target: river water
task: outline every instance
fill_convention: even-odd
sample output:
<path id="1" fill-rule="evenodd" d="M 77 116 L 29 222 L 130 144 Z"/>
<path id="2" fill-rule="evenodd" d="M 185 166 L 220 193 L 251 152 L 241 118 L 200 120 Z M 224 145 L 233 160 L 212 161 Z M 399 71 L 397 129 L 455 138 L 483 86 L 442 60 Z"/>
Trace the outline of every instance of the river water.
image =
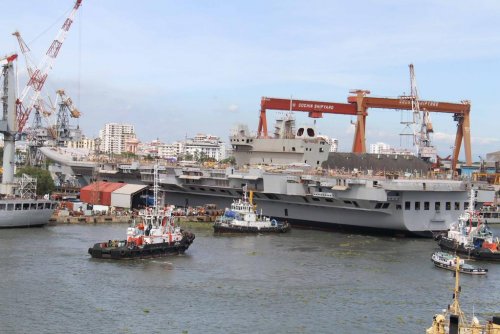
<path id="1" fill-rule="evenodd" d="M 190 227 L 197 237 L 185 255 L 150 260 L 120 261 L 90 259 L 86 249 L 96 242 L 125 237 L 126 224 L 105 224 L 101 225 L 62 225 L 31 229 L 0 230 L 0 333 L 296 333 L 423 333 L 431 324 L 433 315 L 451 303 L 454 273 L 433 267 L 430 257 L 437 245 L 430 239 L 392 238 L 294 229 L 288 235 L 214 236 L 208 227 Z M 466 312 L 474 312 L 482 320 L 500 312 L 500 263 L 474 262 L 490 270 L 485 277 L 461 275 L 462 307 Z"/>

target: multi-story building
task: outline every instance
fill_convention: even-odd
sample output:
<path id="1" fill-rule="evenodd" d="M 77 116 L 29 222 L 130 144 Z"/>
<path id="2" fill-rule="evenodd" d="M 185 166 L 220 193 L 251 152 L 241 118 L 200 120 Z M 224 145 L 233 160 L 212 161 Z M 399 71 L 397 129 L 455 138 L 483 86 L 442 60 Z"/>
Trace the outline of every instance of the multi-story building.
<path id="1" fill-rule="evenodd" d="M 84 149 L 90 151 L 96 151 L 98 148 L 100 140 L 98 138 L 96 139 L 87 138 L 84 136 L 78 140 L 69 140 L 65 142 L 67 148 L 76 149 Z"/>
<path id="2" fill-rule="evenodd" d="M 120 154 L 126 151 L 126 143 L 132 139 L 136 138 L 133 125 L 112 123 L 106 123 L 104 129 L 100 130 L 101 150 L 106 153 Z"/>
<path id="3" fill-rule="evenodd" d="M 194 159 L 203 157 L 215 159 L 217 162 L 226 158 L 225 144 L 218 137 L 210 135 L 198 134 L 192 139 L 188 140 L 187 139 L 184 145 L 184 155 L 191 155 Z"/>
<path id="4" fill-rule="evenodd" d="M 369 153 L 375 154 L 396 155 L 414 155 L 410 150 L 403 148 L 394 148 L 387 144 L 380 142 L 379 142 L 375 144 L 371 144 L 370 147 Z"/>

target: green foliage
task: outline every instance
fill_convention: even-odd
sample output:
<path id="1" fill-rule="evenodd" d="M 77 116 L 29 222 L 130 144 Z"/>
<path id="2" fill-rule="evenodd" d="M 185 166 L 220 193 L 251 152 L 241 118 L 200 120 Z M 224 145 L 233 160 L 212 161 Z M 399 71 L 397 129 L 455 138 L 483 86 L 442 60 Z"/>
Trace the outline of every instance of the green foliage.
<path id="1" fill-rule="evenodd" d="M 222 163 L 227 164 L 234 165 L 236 164 L 235 159 L 232 155 L 231 157 L 229 157 L 220 161 Z"/>
<path id="2" fill-rule="evenodd" d="M 46 170 L 36 167 L 29 166 L 25 166 L 17 170 L 16 176 L 21 177 L 24 173 L 32 177 L 37 177 L 37 195 L 43 195 L 48 193 L 50 194 L 55 188 L 53 180 L 49 172 Z"/>

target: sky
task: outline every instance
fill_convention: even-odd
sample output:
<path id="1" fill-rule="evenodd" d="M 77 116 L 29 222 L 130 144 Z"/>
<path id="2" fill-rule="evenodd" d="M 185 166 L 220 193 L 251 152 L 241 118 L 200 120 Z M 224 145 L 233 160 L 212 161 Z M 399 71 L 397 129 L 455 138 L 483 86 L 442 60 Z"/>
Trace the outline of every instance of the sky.
<path id="1" fill-rule="evenodd" d="M 261 97 L 272 97 L 345 103 L 351 89 L 368 89 L 372 96 L 396 97 L 410 93 L 409 63 L 414 63 L 418 91 L 421 99 L 450 102 L 471 101 L 472 159 L 477 161 L 487 153 L 500 150 L 499 120 L 500 100 L 496 99 L 500 85 L 500 3 L 496 0 L 469 1 L 455 0 L 367 0 L 363 1 L 313 0 L 250 1 L 150 0 L 84 0 L 47 80 L 44 92 L 54 100 L 56 89 L 64 89 L 82 113 L 80 120 L 71 120 L 71 124 L 79 126 L 88 137 L 96 137 L 106 122 L 134 124 L 138 139 L 145 142 L 157 139 L 168 143 L 201 133 L 216 135 L 227 142 L 230 131 L 236 124 L 247 124 L 252 131 L 257 131 Z M 40 62 L 75 2 L 70 0 L 14 1 L 0 0 L 3 6 L 16 15 L 4 15 L 0 23 L 0 55 L 20 50 L 11 32 L 18 30 L 30 48 L 34 61 Z M 398 147 L 410 147 L 409 139 L 399 135 L 408 131 L 400 121 L 407 119 L 408 113 L 396 110 L 370 109 L 367 121 L 366 145 L 382 142 Z M 319 133 L 338 139 L 340 151 L 351 151 L 354 130 L 353 117 L 344 115 L 326 115 L 315 123 Z M 431 113 L 434 132 L 432 140 L 442 158 L 451 154 L 457 126 L 450 114 Z M 17 65 L 21 90 L 26 82 L 25 61 L 21 58 Z M 304 113 L 296 112 L 297 124 L 313 124 L 313 120 Z M 268 128 L 271 129 L 278 112 L 267 111 Z"/>

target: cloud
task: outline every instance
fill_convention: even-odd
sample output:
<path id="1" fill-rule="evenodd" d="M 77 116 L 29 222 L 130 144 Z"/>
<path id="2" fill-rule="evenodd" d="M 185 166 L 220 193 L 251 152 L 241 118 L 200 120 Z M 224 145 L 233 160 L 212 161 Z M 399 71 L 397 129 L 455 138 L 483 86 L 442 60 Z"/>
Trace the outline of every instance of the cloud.
<path id="1" fill-rule="evenodd" d="M 240 107 L 236 104 L 232 104 L 228 106 L 228 109 L 229 111 L 235 113 L 233 112 L 238 112 L 239 108 Z"/>

